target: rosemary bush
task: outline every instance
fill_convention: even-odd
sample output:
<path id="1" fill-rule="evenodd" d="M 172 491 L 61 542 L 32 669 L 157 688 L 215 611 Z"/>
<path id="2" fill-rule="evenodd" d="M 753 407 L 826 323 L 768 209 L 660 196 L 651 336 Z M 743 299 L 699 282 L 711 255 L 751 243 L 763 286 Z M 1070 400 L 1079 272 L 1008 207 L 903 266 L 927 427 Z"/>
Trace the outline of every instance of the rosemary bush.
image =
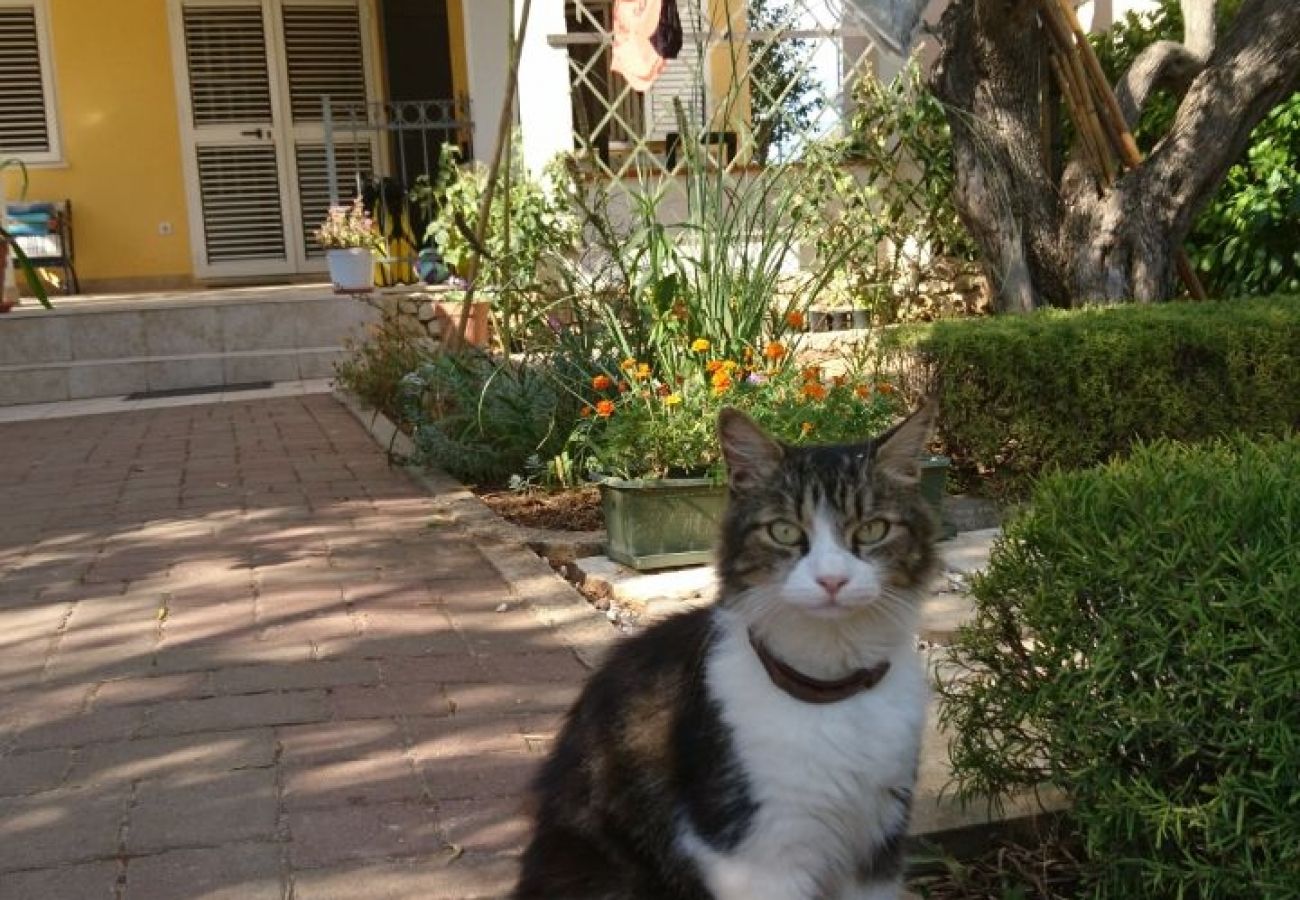
<path id="1" fill-rule="evenodd" d="M 951 647 L 952 670 L 942 681 L 942 720 L 954 736 L 950 753 L 961 792 L 999 796 L 1049 783 L 1063 790 L 1074 800 L 1069 814 L 1086 848 L 1087 896 L 1098 898 L 1293 898 L 1300 881 L 1300 623 L 1300 437 L 1251 442 L 1237 437 L 1194 446 L 1163 442 L 1141 447 L 1125 462 L 1044 479 L 996 548 L 988 572 L 973 583 L 977 614 Z"/>

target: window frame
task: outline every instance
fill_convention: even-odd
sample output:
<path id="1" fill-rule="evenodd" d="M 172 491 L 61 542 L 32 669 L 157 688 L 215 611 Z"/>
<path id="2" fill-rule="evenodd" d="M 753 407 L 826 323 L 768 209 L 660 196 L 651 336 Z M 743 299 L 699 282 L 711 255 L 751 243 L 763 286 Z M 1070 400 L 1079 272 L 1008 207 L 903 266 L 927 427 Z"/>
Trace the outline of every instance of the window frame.
<path id="1" fill-rule="evenodd" d="M 58 102 L 54 71 L 50 20 L 48 0 L 0 0 L 0 9 L 32 9 L 35 21 L 37 48 L 41 70 L 42 92 L 49 148 L 42 152 L 17 152 L 0 150 L 0 157 L 17 159 L 29 167 L 61 166 L 64 162 Z"/>

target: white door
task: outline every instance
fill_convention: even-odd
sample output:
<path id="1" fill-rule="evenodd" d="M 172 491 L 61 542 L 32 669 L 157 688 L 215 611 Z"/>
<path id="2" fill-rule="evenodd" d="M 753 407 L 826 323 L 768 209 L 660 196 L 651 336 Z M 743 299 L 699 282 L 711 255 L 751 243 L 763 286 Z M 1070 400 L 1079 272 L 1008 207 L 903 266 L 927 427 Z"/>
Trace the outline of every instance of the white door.
<path id="1" fill-rule="evenodd" d="M 210 279 L 286 275 L 324 271 L 323 255 L 310 239 L 310 232 L 324 217 L 329 202 L 320 97 L 327 94 L 339 102 L 366 104 L 372 99 L 370 28 L 363 0 L 172 0 L 183 143 L 196 277 Z M 346 134 L 338 150 L 340 197 L 353 196 L 358 172 L 368 178 L 376 152 L 371 136 Z"/>

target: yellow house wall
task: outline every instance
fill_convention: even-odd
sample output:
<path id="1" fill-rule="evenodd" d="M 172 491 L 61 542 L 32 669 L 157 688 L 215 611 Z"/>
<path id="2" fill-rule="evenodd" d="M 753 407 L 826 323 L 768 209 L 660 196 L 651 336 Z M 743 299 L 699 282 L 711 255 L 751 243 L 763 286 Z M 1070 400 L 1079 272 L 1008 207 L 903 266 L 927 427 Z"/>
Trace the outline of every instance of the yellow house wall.
<path id="1" fill-rule="evenodd" d="M 192 268 L 166 0 L 115 0 L 108 2 L 49 0 L 51 47 L 63 163 L 31 169 L 28 199 L 71 199 L 73 208 L 76 266 L 84 289 L 161 286 L 191 281 Z M 170 223 L 172 234 L 160 235 L 161 224 Z M 9 196 L 15 196 L 17 184 L 9 182 Z"/>

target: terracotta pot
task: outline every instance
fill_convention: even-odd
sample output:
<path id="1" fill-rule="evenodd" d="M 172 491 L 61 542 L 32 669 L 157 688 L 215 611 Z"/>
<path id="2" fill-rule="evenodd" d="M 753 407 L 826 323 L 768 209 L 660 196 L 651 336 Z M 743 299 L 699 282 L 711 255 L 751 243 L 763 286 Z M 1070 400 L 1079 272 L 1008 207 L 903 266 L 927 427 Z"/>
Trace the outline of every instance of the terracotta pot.
<path id="1" fill-rule="evenodd" d="M 482 348 L 488 347 L 490 340 L 489 301 L 475 301 L 472 305 L 466 328 L 466 339 L 470 345 Z M 444 345 L 450 347 L 455 346 L 460 340 L 458 332 L 463 304 L 438 302 L 433 305 L 435 317 L 439 324 Z"/>

